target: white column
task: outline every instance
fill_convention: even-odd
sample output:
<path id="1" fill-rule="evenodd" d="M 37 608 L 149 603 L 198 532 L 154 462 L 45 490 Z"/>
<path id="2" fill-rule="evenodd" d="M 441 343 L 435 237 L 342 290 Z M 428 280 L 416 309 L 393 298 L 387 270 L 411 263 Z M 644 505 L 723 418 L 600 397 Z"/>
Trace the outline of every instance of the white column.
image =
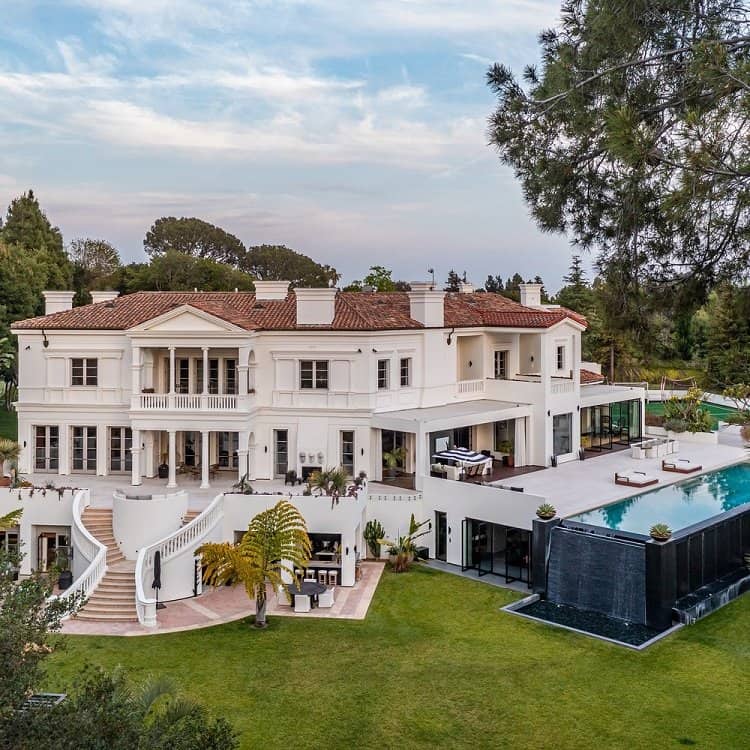
<path id="1" fill-rule="evenodd" d="M 132 434 L 131 461 L 132 459 L 131 479 L 131 483 L 133 486 L 137 486 L 141 484 L 141 462 L 140 460 L 142 451 L 141 446 L 141 436 L 139 430 L 133 429 Z"/>
<path id="2" fill-rule="evenodd" d="M 107 425 L 96 425 L 96 436 L 97 448 L 96 461 L 97 467 L 96 474 L 99 476 L 107 476 L 109 467 L 108 463 L 109 453 L 109 431 Z"/>
<path id="3" fill-rule="evenodd" d="M 132 380 L 132 393 L 134 396 L 140 394 L 142 387 L 141 368 L 142 370 L 141 352 L 140 347 L 132 347 L 132 362 L 131 366 Z"/>
<path id="4" fill-rule="evenodd" d="M 238 479 L 241 479 L 245 474 L 249 474 L 248 455 L 249 432 L 238 432 L 238 467 Z"/>
<path id="5" fill-rule="evenodd" d="M 203 361 L 203 375 L 202 394 L 207 395 L 209 391 L 208 386 L 209 375 L 208 362 L 208 355 L 209 347 L 202 347 Z"/>
<path id="6" fill-rule="evenodd" d="M 59 424 L 59 431 L 58 464 L 58 474 L 63 475 L 70 475 L 72 466 L 72 427 L 68 424 Z"/>
<path id="7" fill-rule="evenodd" d="M 169 349 L 170 358 L 169 379 L 169 394 L 174 394 L 176 390 L 175 385 L 175 347 L 171 346 Z"/>
<path id="8" fill-rule="evenodd" d="M 209 462 L 210 432 L 206 431 L 201 431 L 201 483 L 200 487 L 203 489 L 210 487 L 209 480 Z M 204 350 L 204 363 L 205 361 L 205 348 Z"/>
<path id="9" fill-rule="evenodd" d="M 173 488 L 177 487 L 176 480 L 176 434 L 174 430 L 168 430 L 168 455 L 169 475 L 167 487 L 169 488 Z"/>

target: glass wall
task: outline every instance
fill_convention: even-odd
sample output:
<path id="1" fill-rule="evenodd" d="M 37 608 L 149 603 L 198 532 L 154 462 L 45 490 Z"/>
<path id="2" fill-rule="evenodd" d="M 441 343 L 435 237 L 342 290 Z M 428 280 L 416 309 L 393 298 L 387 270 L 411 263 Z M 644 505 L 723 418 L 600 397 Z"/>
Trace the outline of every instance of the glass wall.
<path id="1" fill-rule="evenodd" d="M 641 413 L 641 404 L 640 400 L 635 399 L 626 401 L 581 408 L 581 447 L 587 450 L 598 451 L 611 449 L 615 445 L 628 445 L 632 442 L 640 440 L 642 436 Z"/>
<path id="2" fill-rule="evenodd" d="M 479 576 L 490 574 L 504 577 L 506 582 L 519 581 L 530 583 L 531 549 L 531 532 L 525 530 L 468 518 L 462 521 L 463 531 L 463 549 L 462 570 L 476 569 Z"/>

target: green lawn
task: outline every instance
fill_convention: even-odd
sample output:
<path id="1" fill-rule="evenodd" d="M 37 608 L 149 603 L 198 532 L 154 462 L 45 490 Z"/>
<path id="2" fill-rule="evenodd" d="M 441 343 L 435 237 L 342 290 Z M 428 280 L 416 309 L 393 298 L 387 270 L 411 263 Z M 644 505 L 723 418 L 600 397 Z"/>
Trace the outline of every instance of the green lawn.
<path id="1" fill-rule="evenodd" d="M 731 748 L 745 746 L 750 732 L 750 713 L 746 708 L 750 677 L 750 595 L 742 598 L 707 619 L 639 653 L 529 621 L 498 611 L 516 595 L 490 586 L 419 567 L 407 575 L 385 574 L 365 622 L 297 620 L 275 617 L 266 632 L 253 632 L 242 622 L 186 633 L 136 638 L 67 637 L 67 650 L 52 657 L 48 689 L 67 690 L 72 675 L 85 660 L 106 666 L 127 665 L 137 675 L 158 672 L 170 674 L 188 690 L 233 721 L 242 734 L 243 748 L 532 748 L 607 748 L 674 747 Z"/>
<path id="2" fill-rule="evenodd" d="M 1 408 L 0 409 L 0 437 L 9 438 L 13 440 L 17 440 L 17 413 L 14 411 L 7 411 Z"/>

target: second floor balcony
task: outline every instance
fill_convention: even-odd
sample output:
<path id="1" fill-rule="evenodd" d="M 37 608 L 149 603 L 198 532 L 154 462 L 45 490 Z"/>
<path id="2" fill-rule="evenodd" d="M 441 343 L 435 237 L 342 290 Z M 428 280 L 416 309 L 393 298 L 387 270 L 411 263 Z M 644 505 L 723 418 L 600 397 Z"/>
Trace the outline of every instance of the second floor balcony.
<path id="1" fill-rule="evenodd" d="M 185 393 L 142 393 L 134 395 L 131 399 L 131 409 L 150 411 L 193 411 L 216 412 L 228 412 L 246 409 L 249 404 L 250 395 L 245 395 L 241 397 L 237 394 Z"/>

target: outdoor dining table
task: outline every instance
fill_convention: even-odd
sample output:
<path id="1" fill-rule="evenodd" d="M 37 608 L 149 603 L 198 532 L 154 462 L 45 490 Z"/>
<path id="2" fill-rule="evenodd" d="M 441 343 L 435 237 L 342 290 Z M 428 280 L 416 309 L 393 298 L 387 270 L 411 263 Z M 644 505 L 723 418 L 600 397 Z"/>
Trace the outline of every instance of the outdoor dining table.
<path id="1" fill-rule="evenodd" d="M 317 582 L 311 581 L 301 581 L 299 587 L 293 583 L 286 586 L 293 598 L 296 595 L 305 595 L 311 597 L 313 603 L 317 602 L 317 597 L 326 590 L 326 586 Z"/>

